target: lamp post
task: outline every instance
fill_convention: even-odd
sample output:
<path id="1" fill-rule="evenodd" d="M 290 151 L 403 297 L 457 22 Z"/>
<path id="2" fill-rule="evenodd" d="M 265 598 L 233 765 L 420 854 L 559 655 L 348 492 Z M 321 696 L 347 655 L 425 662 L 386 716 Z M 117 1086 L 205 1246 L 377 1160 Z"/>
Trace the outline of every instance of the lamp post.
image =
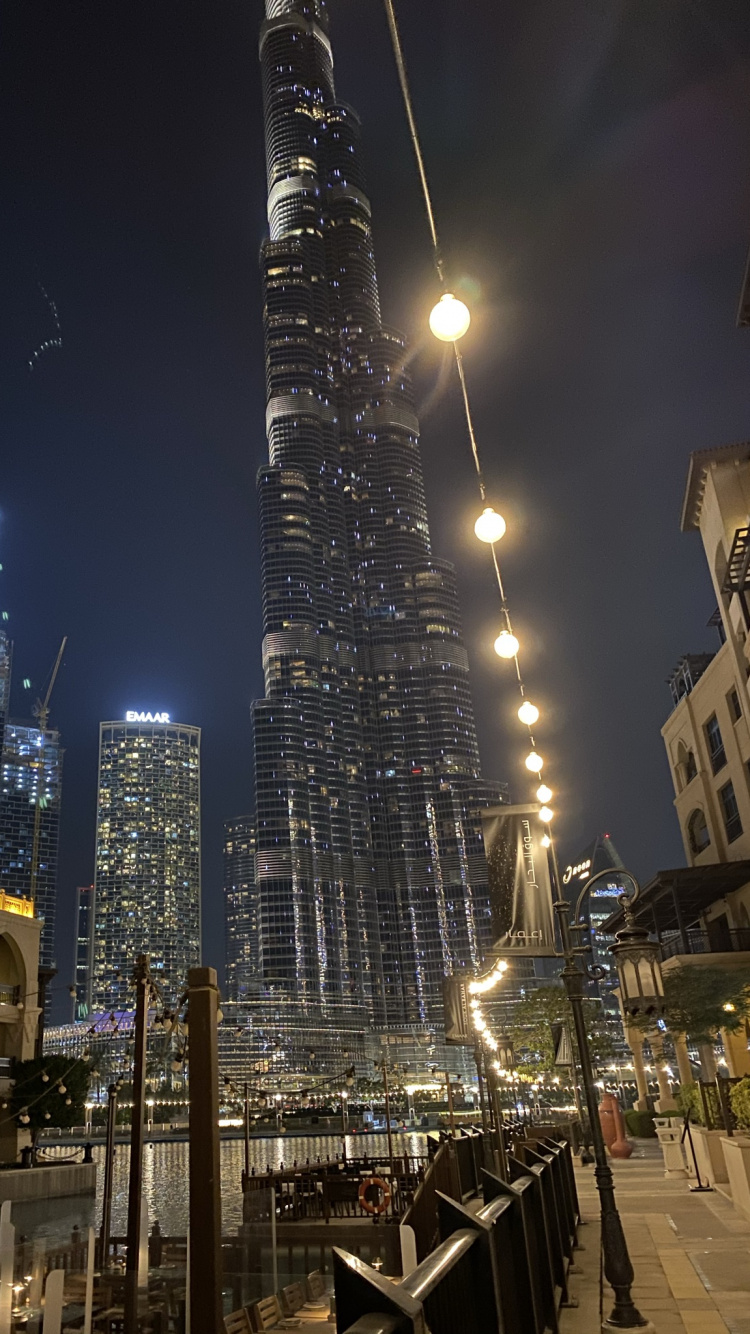
<path id="1" fill-rule="evenodd" d="M 615 1294 L 615 1304 L 604 1327 L 616 1330 L 643 1329 L 650 1325 L 633 1303 L 631 1292 L 634 1275 L 621 1220 L 615 1201 L 613 1176 L 607 1158 L 599 1115 L 594 1075 L 583 1010 L 586 976 L 577 965 L 575 955 L 589 949 L 574 942 L 573 931 L 584 932 L 590 929 L 579 917 L 584 897 L 600 879 L 612 877 L 612 870 L 606 870 L 595 875 L 586 882 L 575 909 L 575 922 L 570 923 L 570 904 L 561 896 L 553 903 L 559 926 L 564 965 L 561 975 L 572 1009 L 595 1161 L 594 1175 L 600 1200 L 604 1273 Z M 647 932 L 635 924 L 632 908 L 640 893 L 640 885 L 631 872 L 618 868 L 616 875 L 631 882 L 633 894 L 619 897 L 625 912 L 625 927 L 618 933 L 611 949 L 617 968 L 624 1014 L 631 1016 L 651 1015 L 656 1019 L 663 1011 L 663 985 L 659 960 L 659 947 L 649 940 Z M 556 858 L 552 856 L 556 891 L 560 894 Z"/>

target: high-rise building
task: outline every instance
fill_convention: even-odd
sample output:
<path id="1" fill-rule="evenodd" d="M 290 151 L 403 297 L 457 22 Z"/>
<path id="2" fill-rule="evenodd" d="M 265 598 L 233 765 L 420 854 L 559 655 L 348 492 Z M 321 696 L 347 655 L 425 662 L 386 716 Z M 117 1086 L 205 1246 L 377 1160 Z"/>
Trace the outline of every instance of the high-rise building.
<path id="1" fill-rule="evenodd" d="M 591 927 L 591 962 L 603 972 L 603 976 L 589 986 L 592 994 L 598 995 L 608 1010 L 619 1014 L 618 1001 L 612 994 L 617 985 L 617 974 L 610 948 L 615 940 L 615 936 L 604 930 L 604 925 L 618 908 L 621 894 L 633 892 L 629 882 L 617 876 L 617 869 L 625 867 L 609 834 L 605 833 L 597 836 L 576 859 L 561 871 L 564 891 L 574 911 L 584 888 L 590 879 L 605 870 L 613 873 L 583 896 L 581 914 Z"/>
<path id="2" fill-rule="evenodd" d="M 35 900 L 35 914 L 43 923 L 40 944 L 40 969 L 55 969 L 55 918 L 63 755 L 58 731 L 50 728 L 43 732 L 34 725 L 9 720 L 5 723 L 3 748 L 0 764 L 0 888 L 17 897 Z M 32 867 L 34 858 L 35 829 L 38 833 L 36 890 L 34 894 Z"/>
<path id="3" fill-rule="evenodd" d="M 93 970 L 94 915 L 95 894 L 94 885 L 76 888 L 76 915 L 75 988 L 74 1015 L 75 1020 L 85 1019 L 91 1010 L 91 993 Z"/>
<path id="4" fill-rule="evenodd" d="M 174 1002 L 187 982 L 187 969 L 199 963 L 201 862 L 200 839 L 200 728 L 171 722 L 167 714 L 128 713 L 126 720 L 100 724 L 99 773 L 95 866 L 93 959 L 90 1006 L 95 1010 L 126 1008 L 133 1002 L 130 983 L 137 954 L 150 954 L 152 973 L 163 988 L 165 999 Z"/>
<path id="5" fill-rule="evenodd" d="M 309 1031 L 337 1027 L 349 1052 L 359 1052 L 368 1032 L 433 1048 L 442 1030 L 442 978 L 456 967 L 478 968 L 488 939 L 489 917 L 479 807 L 502 799 L 500 788 L 482 783 L 454 570 L 432 553 L 415 414 L 404 338 L 382 324 L 357 113 L 336 98 L 325 0 L 268 0 L 259 43 L 263 77 L 270 237 L 262 247 L 269 462 L 259 473 L 265 698 L 254 705 L 256 939 L 249 992 L 257 1006 L 252 1028 L 260 1045 L 284 1050 L 288 1066 L 309 1067 Z"/>
<path id="6" fill-rule="evenodd" d="M 5 632 L 0 629 L 0 754 L 1 756 L 4 743 L 4 730 L 8 715 L 10 696 L 12 657 L 12 644 Z"/>
<path id="7" fill-rule="evenodd" d="M 63 753 L 58 732 L 53 729 L 42 730 L 33 723 L 9 719 L 12 657 L 12 644 L 5 632 L 0 629 L 0 889 L 14 896 L 35 901 L 35 915 L 42 923 L 38 966 L 46 973 L 55 969 L 55 919 Z"/>
<path id="8" fill-rule="evenodd" d="M 250 816 L 225 822 L 224 863 L 226 990 L 227 999 L 237 1001 L 246 996 L 257 968 L 257 903 L 255 889 L 255 823 Z"/>

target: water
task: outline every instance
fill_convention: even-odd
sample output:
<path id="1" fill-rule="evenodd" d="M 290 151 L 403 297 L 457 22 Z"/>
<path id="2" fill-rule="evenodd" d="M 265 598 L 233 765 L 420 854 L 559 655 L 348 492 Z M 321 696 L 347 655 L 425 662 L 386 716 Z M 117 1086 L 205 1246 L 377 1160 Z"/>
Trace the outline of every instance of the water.
<path id="1" fill-rule="evenodd" d="M 163 1235 L 184 1236 L 188 1228 L 189 1205 L 189 1146 L 184 1140 L 159 1143 L 147 1143 L 144 1152 L 143 1186 L 151 1225 L 158 1219 Z M 99 1143 L 92 1149 L 97 1168 L 97 1201 L 67 1200 L 13 1207 L 14 1220 L 27 1235 L 45 1235 L 55 1240 L 66 1240 L 74 1224 L 100 1227 L 105 1145 Z M 342 1151 L 342 1137 L 333 1135 L 309 1136 L 288 1136 L 252 1139 L 250 1145 L 250 1163 L 258 1172 L 265 1171 L 266 1165 L 291 1167 L 295 1159 L 299 1164 L 328 1156 L 333 1159 Z M 221 1141 L 222 1232 L 226 1235 L 236 1232 L 242 1220 L 241 1174 L 244 1166 L 244 1142 L 239 1139 Z M 126 1234 L 130 1149 L 125 1143 L 116 1146 L 113 1186 L 111 1235 L 120 1237 Z M 388 1157 L 387 1134 L 370 1134 L 366 1136 L 346 1136 L 347 1156 Z M 394 1153 L 426 1156 L 426 1135 L 422 1132 L 393 1133 Z M 45 1153 L 63 1158 L 71 1155 L 70 1147 L 45 1145 Z"/>

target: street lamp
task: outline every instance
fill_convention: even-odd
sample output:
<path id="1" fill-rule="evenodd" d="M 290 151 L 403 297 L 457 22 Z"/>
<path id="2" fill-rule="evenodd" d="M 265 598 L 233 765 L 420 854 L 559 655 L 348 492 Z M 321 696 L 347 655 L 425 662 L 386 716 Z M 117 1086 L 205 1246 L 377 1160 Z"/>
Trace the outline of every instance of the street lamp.
<path id="1" fill-rule="evenodd" d="M 635 923 L 632 908 L 640 893 L 638 882 L 630 874 L 617 870 L 617 876 L 625 875 L 635 887 L 632 896 L 620 895 L 620 901 L 624 909 L 625 925 L 616 935 L 615 942 L 610 948 L 617 968 L 621 1007 L 625 1016 L 634 1021 L 652 1020 L 655 1026 L 665 1013 L 664 987 L 660 961 L 660 945 L 650 940 L 646 930 Z"/>
<path id="2" fill-rule="evenodd" d="M 554 907 L 558 919 L 564 964 L 561 975 L 571 1006 L 577 1042 L 595 1160 L 594 1174 L 600 1201 L 604 1273 L 615 1294 L 615 1303 L 605 1327 L 617 1330 L 642 1329 L 649 1323 L 636 1308 L 631 1295 L 634 1272 L 614 1194 L 614 1182 L 604 1143 L 590 1049 L 583 1011 L 586 977 L 599 979 L 602 970 L 594 968 L 582 972 L 576 961 L 576 953 L 586 953 L 590 946 L 574 944 L 573 931 L 584 932 L 591 928 L 579 918 L 584 898 L 599 880 L 612 878 L 612 869 L 599 872 L 586 882 L 576 905 L 574 923 L 570 923 L 570 905 L 561 895 L 557 862 L 553 852 L 552 860 L 557 897 Z M 629 871 L 617 867 L 616 875 L 630 882 L 634 893 L 620 895 L 620 901 L 625 909 L 626 925 L 616 936 L 612 951 L 615 957 L 621 984 L 626 986 L 632 1013 L 640 1012 L 654 1014 L 659 1004 L 663 1005 L 663 985 L 658 964 L 658 948 L 649 943 L 647 933 L 635 925 L 631 910 L 640 893 L 640 884 Z"/>

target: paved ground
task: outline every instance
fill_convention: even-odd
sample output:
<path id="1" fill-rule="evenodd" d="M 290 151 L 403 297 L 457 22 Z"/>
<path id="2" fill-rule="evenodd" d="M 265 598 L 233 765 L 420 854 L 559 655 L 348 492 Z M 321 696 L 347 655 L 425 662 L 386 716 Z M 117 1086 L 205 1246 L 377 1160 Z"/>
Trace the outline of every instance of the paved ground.
<path id="1" fill-rule="evenodd" d="M 729 1200 L 718 1192 L 691 1194 L 686 1180 L 665 1178 L 659 1146 L 649 1141 L 640 1141 L 631 1160 L 613 1163 L 618 1206 L 623 1221 L 635 1272 L 634 1299 L 642 1314 L 652 1321 L 659 1334 L 750 1334 L 750 1224 L 736 1214 Z M 576 1170 L 582 1217 L 591 1221 L 581 1229 L 580 1240 L 584 1250 L 576 1253 L 583 1274 L 571 1279 L 572 1290 L 579 1298 L 579 1308 L 563 1311 L 560 1334 L 595 1334 L 599 1324 L 598 1257 L 598 1202 L 591 1168 Z M 603 1313 L 608 1314 L 612 1304 L 605 1289 Z"/>

